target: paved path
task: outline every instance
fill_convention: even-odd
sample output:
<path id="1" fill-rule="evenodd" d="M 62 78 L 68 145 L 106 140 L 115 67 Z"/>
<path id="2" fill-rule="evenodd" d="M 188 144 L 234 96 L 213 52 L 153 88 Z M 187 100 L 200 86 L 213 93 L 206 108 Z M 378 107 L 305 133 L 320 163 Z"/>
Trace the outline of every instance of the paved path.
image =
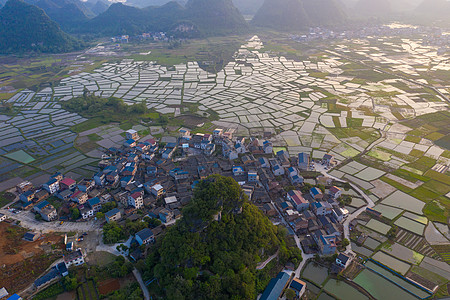
<path id="1" fill-rule="evenodd" d="M 263 262 L 258 266 L 256 268 L 257 270 L 261 270 L 262 269 L 271 261 L 276 257 L 278 256 L 279 252 L 279 250 L 277 250 L 276 253 L 271 256 Z"/>
<path id="2" fill-rule="evenodd" d="M 138 282 L 140 286 L 142 291 L 143 291 L 144 297 L 145 300 L 149 300 L 150 298 L 150 294 L 147 287 L 146 287 L 144 282 L 143 281 L 142 277 L 140 273 L 137 269 L 134 269 L 133 272 L 133 274 Z"/>
<path id="3" fill-rule="evenodd" d="M 344 237 L 350 241 L 350 232 L 349 227 L 350 223 L 369 207 L 370 208 L 374 207 L 375 205 L 372 199 L 365 194 L 359 187 L 349 181 L 343 180 L 334 176 L 328 174 L 321 164 L 316 164 L 316 170 L 320 172 L 324 175 L 336 181 L 343 182 L 348 182 L 352 188 L 360 195 L 363 197 L 367 204 L 357 210 L 347 217 L 343 224 L 344 233 Z M 351 242 L 346 248 L 346 253 L 355 255 L 351 248 Z"/>
<path id="4" fill-rule="evenodd" d="M 123 254 L 126 254 L 118 251 L 117 250 L 117 246 L 121 244 L 123 244 L 129 247 L 132 239 L 131 235 L 130 238 L 124 243 L 119 243 L 111 245 L 107 245 L 105 244 L 101 241 L 99 245 L 97 246 L 96 251 L 105 251 L 117 256 L 122 254 L 127 260 L 127 257 Z M 135 267 L 132 272 L 139 284 L 144 295 L 144 300 L 149 300 L 150 298 L 150 294 L 147 287 L 144 282 L 140 273 Z"/>
<path id="5" fill-rule="evenodd" d="M 35 215 L 30 211 L 22 211 L 17 214 L 15 214 L 6 209 L 0 209 L 0 213 L 4 214 L 9 218 L 15 220 L 20 221 L 20 225 L 31 230 L 36 231 L 43 233 L 60 232 L 84 232 L 93 231 L 99 228 L 101 221 L 74 222 L 64 222 L 61 226 L 60 222 L 56 221 L 51 222 L 39 221 L 35 219 Z"/>

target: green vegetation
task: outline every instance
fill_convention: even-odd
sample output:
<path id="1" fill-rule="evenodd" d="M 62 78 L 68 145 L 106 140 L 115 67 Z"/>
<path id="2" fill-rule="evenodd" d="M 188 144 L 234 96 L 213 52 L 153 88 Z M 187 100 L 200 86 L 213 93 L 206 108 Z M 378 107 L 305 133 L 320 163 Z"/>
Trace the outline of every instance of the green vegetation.
<path id="1" fill-rule="evenodd" d="M 3 207 L 12 202 L 15 198 L 14 194 L 7 192 L 0 192 L 0 207 Z"/>
<path id="2" fill-rule="evenodd" d="M 150 111 L 146 106 L 145 101 L 131 105 L 127 105 L 120 99 L 113 97 L 105 98 L 89 95 L 86 90 L 85 96 L 74 98 L 66 102 L 62 103 L 63 108 L 69 111 L 77 113 L 90 120 L 72 127 L 73 132 L 80 132 L 114 122 L 121 123 L 121 128 L 126 125 L 128 129 L 134 124 L 138 124 L 140 120 L 152 121 L 156 114 Z M 162 124 L 167 122 L 165 116 L 159 115 L 159 119 L 156 120 L 155 125 Z M 101 138 L 94 135 L 88 136 L 90 140 L 95 141 Z"/>
<path id="3" fill-rule="evenodd" d="M 112 244 L 117 243 L 125 239 L 126 237 L 124 230 L 116 223 L 115 222 L 111 222 L 106 224 L 103 226 L 103 242 L 106 244 Z"/>
<path id="4" fill-rule="evenodd" d="M 233 5 L 231 0 L 216 0 L 212 1 L 202 0 L 189 0 L 185 7 L 175 2 L 171 2 L 159 7 L 151 6 L 142 9 L 117 3 L 110 6 L 107 11 L 83 24 L 77 31 L 99 35 L 118 35 L 123 34 L 134 35 L 149 31 L 162 31 L 169 32 L 175 36 L 186 37 L 221 35 L 236 33 L 246 31 L 248 27 L 243 17 Z M 181 30 L 177 29 L 179 25 L 184 25 L 185 30 Z"/>
<path id="5" fill-rule="evenodd" d="M 9 0 L 0 11 L 0 40 L 0 53 L 8 54 L 9 53 L 19 53 L 32 51 L 53 53 L 58 52 L 66 52 L 75 50 L 81 48 L 81 44 L 70 36 L 61 31 L 57 24 L 53 21 L 40 9 L 32 5 L 26 3 L 20 0 Z"/>
<path id="6" fill-rule="evenodd" d="M 108 299 L 115 300 L 138 300 L 143 299 L 142 291 L 138 283 L 134 282 L 129 284 L 124 288 L 114 292 L 113 293 L 109 295 Z"/>
<path id="7" fill-rule="evenodd" d="M 329 128 L 328 130 L 339 139 L 353 137 L 358 137 L 365 141 L 369 143 L 369 144 L 377 140 L 380 136 L 378 130 L 371 128 Z"/>
<path id="8" fill-rule="evenodd" d="M 448 217 L 450 217 L 450 203 L 447 203 L 447 207 L 446 207 L 442 205 L 437 201 L 434 201 L 427 203 L 423 210 L 423 212 L 427 218 L 431 221 L 434 221 L 446 224 L 447 222 Z"/>
<path id="9" fill-rule="evenodd" d="M 276 227 L 261 213 L 259 209 L 248 202 L 245 195 L 238 184 L 231 178 L 215 175 L 199 183 L 196 187 L 192 201 L 184 208 L 182 219 L 169 229 L 164 237 L 147 259 L 143 277 L 150 279 L 157 278 L 160 284 L 151 286 L 157 295 L 169 299 L 220 299 L 224 298 L 233 299 L 255 299 L 257 294 L 264 289 L 270 277 L 266 270 L 257 272 L 256 267 L 257 263 L 279 250 L 278 258 L 281 266 L 290 261 L 297 265 L 301 259 L 300 250 L 296 247 L 287 245 L 286 230 L 280 227 Z M 214 221 L 214 216 L 221 216 L 220 221 Z"/>
<path id="10" fill-rule="evenodd" d="M 33 299 L 39 300 L 43 300 L 51 298 L 60 294 L 64 292 L 64 288 L 60 282 L 58 282 L 41 291 L 34 296 L 33 295 Z"/>

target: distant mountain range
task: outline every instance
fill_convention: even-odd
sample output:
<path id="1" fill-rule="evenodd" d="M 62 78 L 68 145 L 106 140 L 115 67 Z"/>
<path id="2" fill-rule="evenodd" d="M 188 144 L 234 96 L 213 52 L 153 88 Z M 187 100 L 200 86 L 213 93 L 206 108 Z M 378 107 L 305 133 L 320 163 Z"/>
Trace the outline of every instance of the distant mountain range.
<path id="1" fill-rule="evenodd" d="M 346 17 L 344 10 L 343 5 L 335 0 L 266 0 L 253 18 L 252 23 L 257 26 L 268 27 L 280 30 L 295 30 L 304 29 L 311 26 L 319 26 L 339 24 L 345 21 Z"/>
<path id="2" fill-rule="evenodd" d="M 85 33 L 114 35 L 123 34 L 127 34 L 131 35 L 141 33 L 147 31 L 167 31 L 173 33 L 203 35 L 212 35 L 219 34 L 238 33 L 247 30 L 248 26 L 245 20 L 239 12 L 234 6 L 231 0 L 189 0 L 184 7 L 177 2 L 173 1 L 161 6 L 150 6 L 142 9 L 118 3 L 112 5 L 103 13 L 85 23 L 79 31 Z"/>
<path id="3" fill-rule="evenodd" d="M 63 52 L 72 51 L 80 48 L 80 43 L 62 31 L 58 25 L 47 16 L 43 10 L 37 7 L 19 0 L 9 0 L 0 11 L 0 53 L 21 53 L 30 51 L 43 52 Z"/>
<path id="4" fill-rule="evenodd" d="M 450 1 L 444 0 L 424 0 L 413 12 L 414 16 L 420 18 L 421 21 L 441 21 L 447 23 L 445 24 L 450 24 Z"/>

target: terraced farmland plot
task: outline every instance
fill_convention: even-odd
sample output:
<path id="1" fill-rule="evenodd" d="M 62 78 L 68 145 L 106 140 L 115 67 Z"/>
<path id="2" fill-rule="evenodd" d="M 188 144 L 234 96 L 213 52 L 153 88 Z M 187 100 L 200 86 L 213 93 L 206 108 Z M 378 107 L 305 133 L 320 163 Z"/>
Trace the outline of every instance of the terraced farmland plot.
<path id="1" fill-rule="evenodd" d="M 384 236 L 391 228 L 392 227 L 381 222 L 374 219 L 372 219 L 364 226 L 368 227 L 368 228 L 383 234 Z"/>
<path id="2" fill-rule="evenodd" d="M 437 259 L 440 257 L 438 255 L 422 236 L 419 236 L 407 231 L 400 229 L 398 233 L 397 232 L 396 242 L 401 244 L 425 256 L 426 256 Z"/>
<path id="3" fill-rule="evenodd" d="M 419 265 L 422 260 L 424 256 L 423 255 L 416 252 L 397 243 L 392 244 L 394 245 L 383 246 L 381 250 L 401 260 L 414 264 Z"/>
<path id="4" fill-rule="evenodd" d="M 363 180 L 368 181 L 372 181 L 379 178 L 385 174 L 385 172 L 371 167 L 368 167 L 359 172 L 354 175 L 355 176 Z"/>
<path id="5" fill-rule="evenodd" d="M 391 220 L 397 217 L 403 210 L 394 207 L 388 206 L 381 204 L 377 204 L 373 209 L 381 213 L 383 217 L 387 218 L 387 219 Z"/>
<path id="6" fill-rule="evenodd" d="M 369 261 L 365 263 L 366 267 L 371 270 L 374 271 L 388 279 L 390 281 L 398 285 L 404 289 L 415 295 L 420 298 L 425 298 L 431 295 L 427 292 L 421 289 L 400 277 L 394 274 L 382 267 L 378 265 L 371 261 Z"/>
<path id="7" fill-rule="evenodd" d="M 334 279 L 330 279 L 326 284 L 324 287 L 325 291 L 335 296 L 339 299 L 344 299 L 361 300 L 368 299 L 368 297 L 363 294 L 352 287 L 348 284 L 342 281 L 338 281 Z"/>
<path id="8" fill-rule="evenodd" d="M 394 270 L 403 275 L 409 270 L 410 266 L 410 265 L 391 256 L 383 252 L 379 251 L 373 255 L 372 258 L 377 261 L 386 266 Z"/>
<path id="9" fill-rule="evenodd" d="M 404 217 L 403 216 L 394 222 L 394 224 L 400 227 L 405 229 L 418 235 L 423 235 L 424 231 L 426 225 L 423 224 Z"/>
<path id="10" fill-rule="evenodd" d="M 362 287 L 372 295 L 376 299 L 392 299 L 413 300 L 417 300 L 417 298 L 388 280 L 368 269 L 364 269 L 353 281 Z"/>
<path id="11" fill-rule="evenodd" d="M 425 203 L 405 193 L 400 191 L 397 191 L 392 194 L 382 201 L 383 204 L 404 209 L 410 211 L 419 215 L 422 215 L 422 210 L 425 205 Z"/>

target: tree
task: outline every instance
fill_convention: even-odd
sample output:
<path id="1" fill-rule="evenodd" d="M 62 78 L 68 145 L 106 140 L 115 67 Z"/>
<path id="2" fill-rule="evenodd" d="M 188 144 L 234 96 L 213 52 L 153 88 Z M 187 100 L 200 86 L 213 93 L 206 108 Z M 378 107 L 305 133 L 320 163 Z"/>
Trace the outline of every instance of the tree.
<path id="1" fill-rule="evenodd" d="M 113 222 L 104 225 L 103 230 L 103 240 L 105 244 L 113 244 L 118 242 L 126 238 L 124 231 L 117 223 Z"/>
<path id="2" fill-rule="evenodd" d="M 42 217 L 38 212 L 35 216 L 35 218 L 36 220 L 41 221 L 43 218 Z"/>
<path id="3" fill-rule="evenodd" d="M 266 255 L 273 255 L 278 249 L 280 265 L 292 260 L 296 265 L 301 259 L 301 251 L 294 245 L 290 246 L 287 240 L 287 229 L 280 227 L 274 226 L 266 216 L 255 206 L 250 203 L 240 187 L 232 178 L 218 175 L 213 175 L 197 184 L 191 201 L 183 210 L 183 217 L 174 225 L 167 230 L 165 236 L 157 241 L 154 250 L 149 253 L 143 273 L 147 279 L 156 278 L 161 288 L 159 297 L 165 299 L 255 299 L 260 292 L 266 287 L 270 279 L 269 275 L 262 278 L 256 267 L 262 249 Z M 276 264 L 269 264 L 264 268 L 268 275 L 275 271 Z M 220 221 L 215 221 L 214 217 L 220 210 L 222 217 Z"/>
<path id="4" fill-rule="evenodd" d="M 105 215 L 105 214 L 101 212 L 97 212 L 96 216 L 98 220 L 99 219 L 103 219 Z"/>
<path id="5" fill-rule="evenodd" d="M 286 299 L 290 300 L 294 300 L 296 296 L 295 290 L 294 292 L 292 289 L 287 289 L 285 293 Z"/>
<path id="6" fill-rule="evenodd" d="M 77 220 L 80 216 L 80 212 L 78 208 L 74 207 L 75 208 L 70 208 L 69 212 L 70 210 L 71 219 L 73 220 Z"/>
<path id="7" fill-rule="evenodd" d="M 392 226 L 390 230 L 387 232 L 386 236 L 390 239 L 394 239 L 396 236 L 397 231 L 398 227 L 394 225 L 395 226 Z"/>
<path id="8" fill-rule="evenodd" d="M 346 238 L 345 237 L 342 241 L 341 245 L 344 247 L 347 247 L 350 243 L 348 239 Z"/>
<path id="9" fill-rule="evenodd" d="M 63 279 L 63 285 L 65 290 L 67 291 L 71 291 L 76 289 L 78 285 L 78 282 L 76 276 L 68 275 L 70 276 L 65 276 Z"/>

